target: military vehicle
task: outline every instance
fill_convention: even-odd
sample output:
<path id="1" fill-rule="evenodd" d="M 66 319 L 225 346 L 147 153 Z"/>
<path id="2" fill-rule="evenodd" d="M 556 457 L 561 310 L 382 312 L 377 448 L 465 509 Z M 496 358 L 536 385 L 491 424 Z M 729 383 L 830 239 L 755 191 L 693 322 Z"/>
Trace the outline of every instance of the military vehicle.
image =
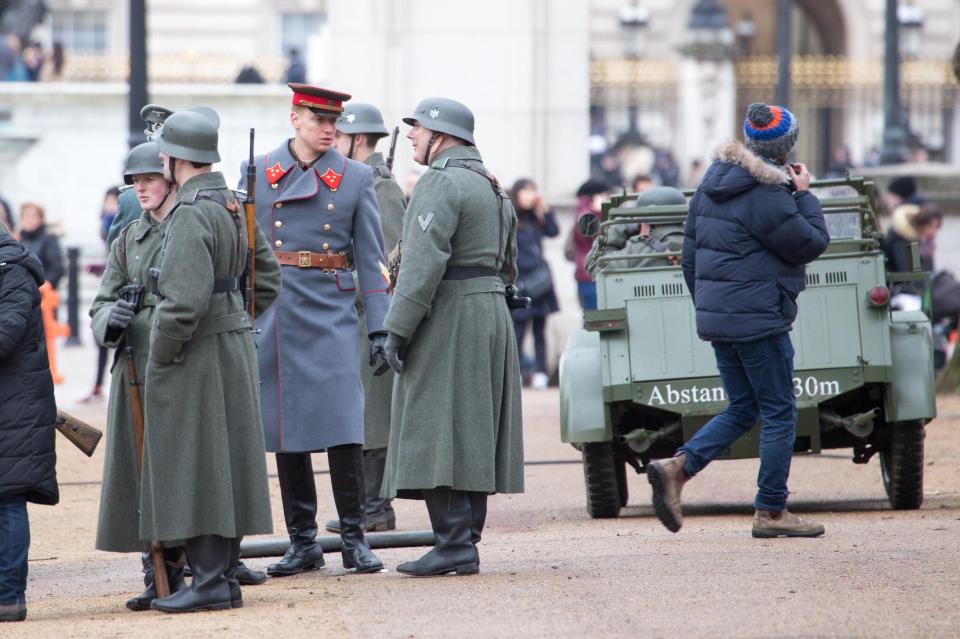
<path id="1" fill-rule="evenodd" d="M 817 454 L 829 449 L 851 449 L 853 463 L 864 464 L 878 454 L 882 480 L 893 509 L 916 509 L 922 504 L 924 427 L 935 415 L 931 324 L 925 312 L 891 310 L 891 283 L 920 279 L 919 252 L 912 245 L 914 273 L 886 273 L 881 249 L 874 183 L 859 177 L 813 183 L 814 192 L 820 197 L 831 240 L 824 254 L 806 268 L 806 290 L 799 295 L 799 313 L 791 334 L 796 353 L 794 386 L 798 411 L 795 454 Z M 584 327 L 571 336 L 560 361 L 561 437 L 582 451 L 588 513 L 595 518 L 616 517 L 628 498 L 626 467 L 642 474 L 651 460 L 668 457 L 727 404 L 711 346 L 697 337 L 694 307 L 682 274 L 676 249 L 661 252 L 662 260 L 639 260 L 625 251 L 603 250 L 606 230 L 615 225 L 675 225 L 685 223 L 688 205 L 635 206 L 636 196 L 624 193 L 604 204 L 600 217 L 587 215 L 580 219 L 580 232 L 598 236 L 597 310 L 584 312 Z M 759 423 L 722 456 L 730 459 L 759 457 Z"/>

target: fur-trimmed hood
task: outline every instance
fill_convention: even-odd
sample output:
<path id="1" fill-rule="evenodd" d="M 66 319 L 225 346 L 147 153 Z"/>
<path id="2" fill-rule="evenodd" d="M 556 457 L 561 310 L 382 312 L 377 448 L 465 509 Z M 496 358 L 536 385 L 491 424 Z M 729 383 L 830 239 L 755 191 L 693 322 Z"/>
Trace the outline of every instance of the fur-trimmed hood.
<path id="1" fill-rule="evenodd" d="M 729 139 L 717 143 L 710 154 L 714 162 L 705 175 L 701 188 L 714 201 L 721 202 L 735 197 L 759 184 L 772 185 L 786 185 L 788 178 L 784 170 L 752 152 L 737 140 Z"/>
<path id="2" fill-rule="evenodd" d="M 902 204 L 895 208 L 892 214 L 891 225 L 896 233 L 909 242 L 913 242 L 919 240 L 919 231 L 914 227 L 913 222 L 914 219 L 920 211 L 920 206 L 912 204 Z"/>

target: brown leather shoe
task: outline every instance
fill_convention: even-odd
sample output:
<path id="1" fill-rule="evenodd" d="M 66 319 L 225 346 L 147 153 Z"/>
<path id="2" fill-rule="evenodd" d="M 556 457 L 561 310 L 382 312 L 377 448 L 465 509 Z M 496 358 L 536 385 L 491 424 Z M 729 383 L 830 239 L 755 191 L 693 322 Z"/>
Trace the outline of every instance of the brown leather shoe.
<path id="1" fill-rule="evenodd" d="M 647 477 L 652 489 L 652 502 L 656 515 L 664 526 L 670 531 L 676 533 L 682 527 L 683 519 L 680 500 L 682 488 L 688 478 L 683 470 L 685 453 L 668 459 L 655 461 L 649 464 L 647 468 Z"/>
<path id="2" fill-rule="evenodd" d="M 757 509 L 754 514 L 752 536 L 756 538 L 799 537 L 817 537 L 824 534 L 825 530 L 823 525 L 808 521 L 784 509 L 779 518 L 775 519 L 771 516 L 771 511 Z"/>

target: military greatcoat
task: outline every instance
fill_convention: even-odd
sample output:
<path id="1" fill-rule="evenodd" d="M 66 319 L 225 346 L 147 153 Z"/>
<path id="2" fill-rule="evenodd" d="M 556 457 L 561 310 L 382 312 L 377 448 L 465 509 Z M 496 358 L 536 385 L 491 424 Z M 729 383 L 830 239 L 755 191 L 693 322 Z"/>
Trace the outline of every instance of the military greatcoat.
<path id="1" fill-rule="evenodd" d="M 134 426 L 129 393 L 130 389 L 125 348 L 129 345 L 133 351 L 136 371 L 141 382 L 146 369 L 150 331 L 157 298 L 151 292 L 143 296 L 143 306 L 123 333 L 110 334 L 107 324 L 111 308 L 119 296 L 119 289 L 128 284 L 147 285 L 149 268 L 159 266 L 164 225 L 142 211 L 140 218 L 132 223 L 127 231 L 120 235 L 124 243 L 114 242 L 111 246 L 107 265 L 96 297 L 90 311 L 94 336 L 99 345 L 109 348 L 120 348 L 113 365 L 108 410 L 105 456 L 96 542 L 97 550 L 120 552 L 141 551 L 143 546 L 139 532 L 139 516 L 140 474 L 134 439 Z"/>
<path id="2" fill-rule="evenodd" d="M 485 171 L 476 147 L 459 146 L 440 152 L 416 186 L 404 217 L 401 266 L 393 300 L 383 326 L 391 332 L 408 338 L 402 369 L 395 383 L 390 436 L 382 496 L 414 497 L 422 490 L 443 486 L 486 493 L 523 491 L 523 463 L 519 359 L 512 321 L 504 294 L 505 282 L 513 282 L 516 276 L 516 214 L 508 198 L 499 199 L 487 178 L 463 166 Z M 467 279 L 444 279 L 449 268 L 486 268 L 492 275 Z"/>
<path id="3" fill-rule="evenodd" d="M 264 434 L 268 452 L 312 452 L 338 445 L 363 443 L 363 397 L 357 353 L 358 319 L 355 301 L 358 294 L 363 298 L 367 334 L 380 331 L 389 301 L 380 222 L 371 167 L 347 159 L 332 147 L 311 167 L 303 171 L 291 154 L 287 141 L 269 153 L 255 158 L 257 169 L 256 203 L 258 220 L 275 251 L 353 253 L 356 273 L 283 265 L 284 287 L 275 305 L 256 320 Z M 321 177 L 339 175 L 339 182 L 334 188 Z"/>
<path id="4" fill-rule="evenodd" d="M 379 377 L 373 375 L 375 368 L 368 366 L 370 341 L 365 328 L 363 304 L 359 294 L 357 308 L 360 315 L 360 370 L 365 399 L 364 421 L 365 449 L 378 449 L 387 447 L 390 427 L 390 410 L 394 378 L 394 372 L 389 369 Z M 377 198 L 384 241 L 384 247 L 387 254 L 396 246 L 400 239 L 406 201 L 402 191 L 387 167 L 382 154 L 375 153 L 368 157 L 365 163 L 374 169 L 374 188 Z"/>
<path id="5" fill-rule="evenodd" d="M 213 293 L 215 280 L 238 277 L 243 271 L 246 257 L 246 229 L 217 199 L 233 207 L 235 198 L 218 172 L 193 177 L 180 186 L 175 205 L 167 219 L 159 282 L 160 300 L 155 310 L 146 372 L 145 399 L 145 435 L 140 530 L 141 539 L 178 540 L 210 534 L 231 538 L 273 531 L 260 415 L 256 356 L 250 321 L 240 291 Z M 258 312 L 271 305 L 280 291 L 280 268 L 261 235 L 257 243 L 256 298 Z"/>

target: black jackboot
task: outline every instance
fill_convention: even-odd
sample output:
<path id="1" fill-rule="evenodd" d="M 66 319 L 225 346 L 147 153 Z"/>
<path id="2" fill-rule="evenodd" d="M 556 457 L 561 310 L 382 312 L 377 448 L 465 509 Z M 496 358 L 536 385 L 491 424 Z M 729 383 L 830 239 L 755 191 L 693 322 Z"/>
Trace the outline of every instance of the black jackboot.
<path id="1" fill-rule="evenodd" d="M 134 611 L 142 611 L 149 610 L 151 603 L 157 596 L 154 579 L 153 567 L 149 551 L 144 551 L 141 556 L 144 572 L 144 583 L 146 587 L 144 592 L 127 600 L 126 607 Z M 164 548 L 163 552 L 171 594 L 177 592 L 186 587 L 184 576 L 185 562 L 183 546 Z"/>
<path id="2" fill-rule="evenodd" d="M 327 450 L 331 482 L 336 506 L 341 523 L 342 557 L 344 568 L 355 568 L 358 573 L 377 572 L 383 568 L 383 564 L 370 548 L 364 536 L 365 519 L 364 498 L 364 482 L 362 448 L 359 444 L 337 447 L 333 447 Z"/>
<path id="3" fill-rule="evenodd" d="M 364 479 L 365 483 L 365 511 L 366 517 L 365 532 L 372 532 L 391 531 L 396 529 L 396 519 L 391 499 L 384 499 L 380 497 L 380 492 L 386 459 L 387 448 L 363 450 Z M 340 534 L 340 519 L 331 519 L 324 525 L 327 530 L 334 533 Z"/>
<path id="4" fill-rule="evenodd" d="M 487 511 L 487 494 L 482 492 L 468 491 L 471 509 L 471 540 L 475 548 L 476 548 L 481 540 L 482 533 L 485 523 Z M 479 553 L 477 562 L 479 566 Z"/>
<path id="5" fill-rule="evenodd" d="M 161 599 L 154 599 L 151 605 L 152 609 L 170 613 L 182 613 L 209 610 L 222 610 L 232 608 L 231 586 L 226 576 L 231 567 L 233 550 L 231 539 L 213 535 L 205 535 L 186 540 L 186 554 L 194 572 L 191 586 Z"/>
<path id="6" fill-rule="evenodd" d="M 239 569 L 242 564 L 240 561 L 240 543 L 242 538 L 238 537 L 230 539 L 230 555 L 225 576 L 229 584 L 231 603 L 231 608 L 241 608 L 243 604 L 240 583 L 238 576 Z"/>
<path id="7" fill-rule="evenodd" d="M 316 489 L 311 460 L 309 453 L 277 453 L 276 458 L 284 515 L 290 539 L 290 547 L 280 561 L 268 566 L 267 573 L 271 576 L 287 576 L 318 569 L 324 566 L 323 550 L 316 541 L 317 527 L 316 519 L 317 503 Z"/>
<path id="8" fill-rule="evenodd" d="M 437 540 L 436 546 L 418 560 L 397 565 L 398 572 L 415 576 L 429 576 L 442 575 L 453 572 L 459 575 L 477 574 L 479 570 L 479 561 L 477 551 L 473 542 L 474 534 L 474 525 L 470 493 L 443 487 L 423 491 L 424 497 L 434 534 Z M 480 528 L 475 534 L 479 538 Z"/>

